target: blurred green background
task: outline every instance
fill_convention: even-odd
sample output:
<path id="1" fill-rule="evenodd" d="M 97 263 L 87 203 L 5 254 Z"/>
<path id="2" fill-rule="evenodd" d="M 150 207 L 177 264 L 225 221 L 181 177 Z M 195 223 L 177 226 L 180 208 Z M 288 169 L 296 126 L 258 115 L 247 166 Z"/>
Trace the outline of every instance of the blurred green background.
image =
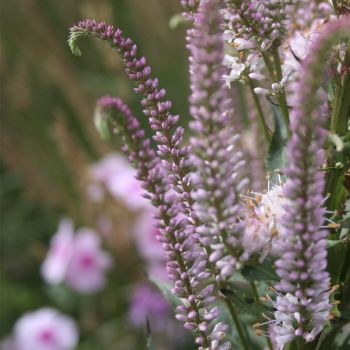
<path id="1" fill-rule="evenodd" d="M 133 95 L 132 88 L 115 53 L 101 43 L 93 40 L 81 41 L 82 58 L 71 55 L 67 42 L 68 29 L 73 23 L 85 18 L 93 18 L 111 23 L 120 27 L 138 44 L 142 55 L 147 57 L 155 75 L 159 78 L 161 86 L 166 88 L 173 103 L 173 111 L 181 115 L 186 124 L 188 87 L 187 64 L 183 26 L 175 29 L 169 29 L 169 19 L 181 11 L 178 0 L 2 0 L 1 5 L 1 50 L 0 54 L 1 94 L 0 164 L 1 174 L 1 248 L 0 339 L 9 334 L 15 321 L 26 311 L 35 309 L 45 305 L 52 305 L 78 318 L 82 327 L 82 349 L 131 349 L 135 344 L 135 334 L 129 334 L 122 321 L 126 311 L 125 299 L 133 274 L 127 274 L 134 268 L 124 246 L 116 245 L 117 266 L 111 275 L 109 288 L 104 292 L 103 298 L 95 297 L 82 298 L 66 290 L 52 290 L 43 283 L 38 270 L 45 255 L 50 237 L 55 232 L 60 216 L 70 216 L 78 226 L 89 225 L 91 209 L 86 202 L 83 188 L 88 166 L 116 147 L 112 144 L 101 141 L 92 123 L 95 100 L 102 95 L 109 94 L 122 97 L 146 125 L 140 110 L 138 97 Z M 112 347 L 114 340 L 118 343 L 118 347 Z M 122 250 L 126 254 L 118 255 Z"/>

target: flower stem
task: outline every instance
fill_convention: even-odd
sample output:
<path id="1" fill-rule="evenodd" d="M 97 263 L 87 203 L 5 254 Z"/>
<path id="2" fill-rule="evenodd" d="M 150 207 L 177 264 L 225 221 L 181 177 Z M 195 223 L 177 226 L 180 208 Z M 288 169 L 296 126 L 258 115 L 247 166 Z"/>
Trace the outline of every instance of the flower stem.
<path id="1" fill-rule="evenodd" d="M 248 85 L 250 89 L 256 109 L 260 128 L 264 136 L 267 145 L 269 145 L 271 141 L 271 137 L 267 126 L 266 123 L 263 111 L 261 104 L 257 95 L 254 91 L 254 84 L 252 80 L 248 77 Z"/>
<path id="2" fill-rule="evenodd" d="M 254 281 L 251 281 L 250 283 L 254 297 L 256 301 L 259 301 L 259 297 L 257 289 Z"/>
<path id="3" fill-rule="evenodd" d="M 246 340 L 244 335 L 242 326 L 241 325 L 235 309 L 231 302 L 228 299 L 224 298 L 225 302 L 228 308 L 234 323 L 238 334 L 242 344 L 244 350 L 250 350 L 250 348 Z"/>
<path id="4" fill-rule="evenodd" d="M 345 56 L 343 67 L 347 70 L 343 77 L 343 81 L 340 82 L 335 92 L 335 97 L 332 106 L 331 122 L 330 131 L 340 136 L 346 135 L 350 116 L 350 45 L 349 43 Z M 331 193 L 331 195 L 327 201 L 327 207 L 331 210 L 337 209 L 343 201 L 345 197 L 345 191 L 342 180 L 343 171 L 339 170 L 337 171 L 332 171 L 327 175 L 326 193 Z"/>
<path id="5" fill-rule="evenodd" d="M 284 116 L 287 129 L 289 128 L 289 112 L 286 97 L 285 90 L 283 86 L 278 99 L 281 105 L 281 108 Z M 281 62 L 279 52 L 277 47 L 273 51 L 273 58 L 277 76 L 277 80 L 279 83 L 282 79 L 282 73 Z"/>
<path id="6" fill-rule="evenodd" d="M 349 43 L 346 53 L 343 67 L 348 70 L 345 74 L 343 82 L 337 89 L 335 95 L 335 99 L 333 105 L 331 119 L 331 131 L 341 136 L 346 134 L 348 121 L 350 117 L 350 45 Z"/>
<path id="7" fill-rule="evenodd" d="M 282 78 L 282 72 L 280 59 L 279 55 L 278 48 L 275 48 L 272 55 L 274 64 L 272 64 L 270 57 L 266 52 L 262 52 L 262 56 L 269 73 L 271 81 L 275 83 L 279 83 Z M 277 98 L 284 120 L 286 128 L 290 136 L 289 121 L 289 113 L 284 87 L 282 87 L 282 91 L 278 93 Z"/>

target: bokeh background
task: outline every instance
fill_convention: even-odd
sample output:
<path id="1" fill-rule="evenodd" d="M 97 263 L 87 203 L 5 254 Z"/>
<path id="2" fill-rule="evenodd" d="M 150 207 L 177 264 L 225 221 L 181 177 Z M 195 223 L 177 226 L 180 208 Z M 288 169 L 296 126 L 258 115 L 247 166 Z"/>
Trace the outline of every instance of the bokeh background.
<path id="1" fill-rule="evenodd" d="M 142 280 L 144 267 L 134 240 L 128 232 L 136 214 L 113 199 L 98 205 L 89 202 L 86 197 L 87 169 L 119 146 L 119 140 L 102 141 L 94 127 L 93 117 L 96 98 L 106 94 L 116 95 L 123 98 L 146 125 L 140 110 L 138 97 L 134 95 L 120 61 L 113 51 L 96 40 L 82 40 L 81 46 L 83 54 L 80 58 L 72 55 L 67 44 L 68 28 L 82 18 L 96 18 L 119 26 L 137 43 L 142 54 L 148 58 L 154 73 L 173 101 L 173 112 L 181 114 L 183 124 L 187 123 L 188 76 L 183 24 L 172 28 L 169 22 L 174 23 L 181 10 L 177 0 L 1 0 L 1 40 L 0 44 L 1 102 L 0 157 L 1 181 L 1 245 L 0 340 L 10 335 L 15 321 L 25 313 L 46 306 L 51 306 L 74 318 L 79 325 L 80 333 L 79 349 L 142 349 L 146 347 L 145 326 L 136 327 L 127 322 L 131 295 L 134 284 Z M 108 212 L 113 221 L 112 235 L 103 243 L 113 257 L 114 262 L 105 290 L 93 295 L 83 296 L 64 286 L 49 286 L 40 275 L 40 267 L 47 253 L 50 240 L 62 217 L 71 217 L 76 227 L 95 226 L 97 213 Z M 171 349 L 168 339 L 160 340 L 160 348 Z"/>

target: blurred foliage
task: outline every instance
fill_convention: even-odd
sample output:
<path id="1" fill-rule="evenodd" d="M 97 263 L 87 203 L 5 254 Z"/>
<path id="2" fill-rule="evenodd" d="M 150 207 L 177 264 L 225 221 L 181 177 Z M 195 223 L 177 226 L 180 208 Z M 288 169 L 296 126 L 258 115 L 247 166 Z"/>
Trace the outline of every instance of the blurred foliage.
<path id="1" fill-rule="evenodd" d="M 154 72 L 174 102 L 174 112 L 182 114 L 186 123 L 187 107 L 187 60 L 184 41 L 184 28 L 169 29 L 169 19 L 181 10 L 177 0 L 75 0 L 13 0 L 1 2 L 1 39 L 0 43 L 1 101 L 0 158 L 1 184 L 1 247 L 0 339 L 10 333 L 15 320 L 25 312 L 46 305 L 53 305 L 81 320 L 83 338 L 79 349 L 123 349 L 140 348 L 140 344 L 146 345 L 144 333 L 139 338 L 128 329 L 124 321 L 131 284 L 136 275 L 137 259 L 130 253 L 133 245 L 127 231 L 122 234 L 119 222 L 118 234 L 110 245 L 117 253 L 116 269 L 111 272 L 110 284 L 102 296 L 90 297 L 80 297 L 61 287 L 53 289 L 44 285 L 39 273 L 40 264 L 45 255 L 49 239 L 56 229 L 59 218 L 64 215 L 72 217 L 77 226 L 90 225 L 95 210 L 87 202 L 84 188 L 87 167 L 116 146 L 102 142 L 94 128 L 92 121 L 95 100 L 103 94 L 119 95 L 130 105 L 137 115 L 141 115 L 138 98 L 134 95 L 119 60 L 112 51 L 95 41 L 90 40 L 82 43 L 82 50 L 90 52 L 79 58 L 72 56 L 66 43 L 68 28 L 80 19 L 93 17 L 119 26 L 138 43 L 142 54 L 148 58 Z M 115 218 L 117 222 L 125 217 L 124 211 L 115 204 Z"/>

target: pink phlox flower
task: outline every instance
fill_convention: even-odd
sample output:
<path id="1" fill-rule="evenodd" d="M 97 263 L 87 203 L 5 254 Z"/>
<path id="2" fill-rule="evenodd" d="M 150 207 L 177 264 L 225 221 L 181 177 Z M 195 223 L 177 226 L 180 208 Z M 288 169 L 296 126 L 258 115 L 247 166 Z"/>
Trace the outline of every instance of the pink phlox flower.
<path id="1" fill-rule="evenodd" d="M 135 224 L 133 232 L 135 237 L 136 246 L 140 255 L 145 261 L 147 265 L 147 273 L 151 276 L 159 278 L 163 280 L 167 280 L 165 268 L 164 267 L 166 259 L 166 255 L 162 245 L 157 238 L 160 234 L 160 232 L 156 225 L 156 221 L 153 216 L 154 212 L 153 210 L 143 212 L 138 218 Z"/>
<path id="2" fill-rule="evenodd" d="M 71 350 L 77 345 L 78 339 L 78 331 L 74 321 L 70 317 L 66 316 L 51 308 L 42 308 L 36 311 L 24 314 L 16 323 L 14 327 L 14 337 L 13 337 L 16 350 Z"/>
<path id="3" fill-rule="evenodd" d="M 142 196 L 144 192 L 139 181 L 135 178 L 136 174 L 136 170 L 132 168 L 130 164 L 124 156 L 113 153 L 107 155 L 101 160 L 92 166 L 90 170 L 90 177 L 92 182 L 88 187 L 88 194 L 92 200 L 98 201 L 103 198 L 103 187 L 113 196 L 117 199 L 124 201 L 127 206 L 132 210 L 139 210 L 144 208 L 150 206 L 149 202 Z"/>
<path id="4" fill-rule="evenodd" d="M 149 285 L 144 283 L 138 283 L 134 289 L 131 298 L 129 312 L 129 319 L 132 325 L 139 327 L 144 327 L 146 323 L 146 319 L 149 318 L 152 327 L 156 330 L 164 330 L 169 326 L 170 318 L 170 306 L 159 291 L 156 290 Z"/>
<path id="5" fill-rule="evenodd" d="M 69 219 L 62 219 L 57 232 L 52 238 L 48 254 L 42 265 L 41 270 L 44 279 L 49 283 L 55 285 L 64 282 L 77 291 L 81 293 L 94 293 L 100 290 L 104 287 L 106 280 L 105 274 L 112 264 L 111 256 L 106 252 L 101 249 L 101 240 L 98 234 L 90 228 L 83 228 L 79 230 L 74 234 L 73 222 Z"/>
<path id="6" fill-rule="evenodd" d="M 74 253 L 71 258 L 68 267 L 66 280 L 69 285 L 80 293 L 94 293 L 101 290 L 105 286 L 106 280 L 106 272 L 112 267 L 112 259 L 110 255 L 102 250 L 100 237 L 92 230 L 87 228 L 83 228 L 78 230 L 75 237 L 73 249 Z"/>
<path id="7" fill-rule="evenodd" d="M 57 231 L 54 235 L 51 241 L 50 245 L 50 249 L 45 260 L 41 268 L 41 273 L 44 279 L 49 283 L 53 284 L 57 284 L 62 283 L 66 275 L 67 269 L 72 253 L 73 244 L 74 236 L 74 229 L 72 220 L 68 218 L 65 218 L 60 221 L 59 226 Z"/>
<path id="8" fill-rule="evenodd" d="M 155 238 L 160 234 L 159 230 L 156 226 L 156 220 L 152 216 L 151 212 L 148 211 L 141 214 L 138 218 L 135 224 L 134 229 L 135 239 L 140 255 L 148 262 L 160 261 L 164 262 L 165 257 L 165 253 L 160 242 Z"/>

